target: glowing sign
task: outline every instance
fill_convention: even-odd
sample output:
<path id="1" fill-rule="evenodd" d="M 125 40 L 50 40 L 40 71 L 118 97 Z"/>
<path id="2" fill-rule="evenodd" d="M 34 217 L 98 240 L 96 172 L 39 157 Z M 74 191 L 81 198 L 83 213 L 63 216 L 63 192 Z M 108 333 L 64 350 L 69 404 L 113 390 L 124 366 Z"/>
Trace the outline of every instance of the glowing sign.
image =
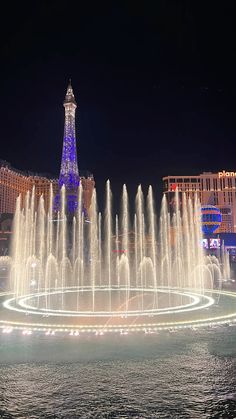
<path id="1" fill-rule="evenodd" d="M 230 171 L 232 172 L 226 172 L 224 169 L 222 172 L 218 172 L 218 176 L 219 178 L 226 177 L 236 177 L 236 172 Z"/>
<path id="2" fill-rule="evenodd" d="M 208 239 L 202 239 L 201 242 L 202 242 L 202 246 L 204 249 L 208 249 L 209 248 L 208 243 Z"/>
<path id="3" fill-rule="evenodd" d="M 220 239 L 216 238 L 217 239 L 213 238 L 210 238 L 210 249 L 215 249 L 220 248 Z"/>

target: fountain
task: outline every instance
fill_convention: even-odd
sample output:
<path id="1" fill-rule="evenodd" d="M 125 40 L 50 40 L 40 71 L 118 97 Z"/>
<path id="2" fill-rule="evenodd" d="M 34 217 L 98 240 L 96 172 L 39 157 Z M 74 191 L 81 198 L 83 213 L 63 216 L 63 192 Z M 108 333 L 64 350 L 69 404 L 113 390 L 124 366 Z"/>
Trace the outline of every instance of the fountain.
<path id="1" fill-rule="evenodd" d="M 77 210 L 73 218 L 66 216 L 66 190 L 62 186 L 60 200 L 62 206 L 56 214 L 53 207 L 54 198 L 51 190 L 49 210 L 45 211 L 43 196 L 35 209 L 34 191 L 28 192 L 24 201 L 19 196 L 16 206 L 11 256 L 8 260 L 10 267 L 11 297 L 1 294 L 3 319 L 0 324 L 12 324 L 17 328 L 41 330 L 63 330 L 72 333 L 82 331 L 90 332 L 154 330 L 206 323 L 208 317 L 204 313 L 217 301 L 220 290 L 216 289 L 222 274 L 229 275 L 229 261 L 225 253 L 220 261 L 204 254 L 201 242 L 202 238 L 200 211 L 200 205 L 196 194 L 194 201 L 182 196 L 182 201 L 176 190 L 174 215 L 170 215 L 165 195 L 162 202 L 159 226 L 157 225 L 153 192 L 151 185 L 145 200 L 141 185 L 137 190 L 134 215 L 129 211 L 129 198 L 126 184 L 122 187 L 121 214 L 113 217 L 111 188 L 109 180 L 106 185 L 106 201 L 104 217 L 98 212 L 96 190 L 93 191 L 89 217 L 84 214 L 82 203 L 83 188 L 79 185 Z M 26 313 L 28 322 L 23 319 Z"/>

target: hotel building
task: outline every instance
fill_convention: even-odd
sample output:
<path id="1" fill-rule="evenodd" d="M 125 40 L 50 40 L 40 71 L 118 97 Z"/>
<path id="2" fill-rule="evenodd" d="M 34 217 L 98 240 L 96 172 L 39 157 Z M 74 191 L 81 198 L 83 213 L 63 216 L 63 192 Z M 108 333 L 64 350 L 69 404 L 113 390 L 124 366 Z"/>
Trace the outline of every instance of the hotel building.
<path id="1" fill-rule="evenodd" d="M 4 161 L 0 161 L 0 214 L 7 213 L 11 214 L 15 212 L 16 200 L 20 193 L 23 199 L 28 191 L 32 191 L 33 187 L 35 188 L 36 206 L 37 206 L 40 196 L 43 195 L 45 202 L 45 208 L 48 209 L 50 189 L 51 185 L 55 194 L 58 188 L 58 180 L 45 176 L 36 174 L 28 173 L 14 169 L 9 163 Z"/>
<path id="2" fill-rule="evenodd" d="M 207 205 L 207 204 L 215 206 L 220 209 L 222 216 L 222 222 L 219 228 L 214 233 L 236 233 L 236 172 L 229 172 L 224 171 L 216 173 L 205 172 L 197 176 L 168 176 L 163 178 L 164 188 L 164 193 L 166 196 L 170 206 L 177 188 L 180 194 L 185 193 L 187 198 L 194 198 L 196 192 L 200 200 L 201 205 Z"/>
<path id="3" fill-rule="evenodd" d="M 12 214 L 15 212 L 16 200 L 20 193 L 23 199 L 28 191 L 32 191 L 33 187 L 35 188 L 36 208 L 39 201 L 40 196 L 43 195 L 45 203 L 45 209 L 47 210 L 49 205 L 50 189 L 52 185 L 54 196 L 59 191 L 58 179 L 45 175 L 34 174 L 20 171 L 12 168 L 10 164 L 4 161 L 0 161 L 0 215 L 5 213 Z M 81 183 L 83 187 L 84 201 L 84 206 L 88 212 L 90 204 L 95 182 L 92 174 L 87 174 L 87 176 L 81 176 Z"/>

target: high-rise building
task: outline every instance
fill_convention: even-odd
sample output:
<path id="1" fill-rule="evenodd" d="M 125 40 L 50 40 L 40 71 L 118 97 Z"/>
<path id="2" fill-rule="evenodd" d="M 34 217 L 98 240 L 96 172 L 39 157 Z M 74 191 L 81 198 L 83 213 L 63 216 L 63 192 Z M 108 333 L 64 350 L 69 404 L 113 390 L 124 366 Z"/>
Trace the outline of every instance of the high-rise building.
<path id="1" fill-rule="evenodd" d="M 213 205 L 220 209 L 222 216 L 222 221 L 220 226 L 214 233 L 236 233 L 236 172 L 229 172 L 223 171 L 217 173 L 205 172 L 196 176 L 168 176 L 163 178 L 164 188 L 164 192 L 167 196 L 167 200 L 170 206 L 173 202 L 176 189 L 178 189 L 179 194 L 185 193 L 187 198 L 193 198 L 197 192 L 201 205 Z"/>

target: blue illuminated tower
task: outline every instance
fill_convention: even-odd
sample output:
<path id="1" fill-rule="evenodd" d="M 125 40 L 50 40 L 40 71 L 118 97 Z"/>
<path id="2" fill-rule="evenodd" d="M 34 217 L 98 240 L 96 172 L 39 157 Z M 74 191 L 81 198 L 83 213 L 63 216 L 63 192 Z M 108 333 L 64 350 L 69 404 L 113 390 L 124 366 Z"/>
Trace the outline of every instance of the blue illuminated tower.
<path id="1" fill-rule="evenodd" d="M 61 189 L 64 184 L 66 190 L 67 210 L 68 214 L 73 214 L 78 206 L 78 187 L 80 183 L 80 178 L 78 169 L 77 154 L 76 145 L 75 122 L 75 113 L 77 106 L 71 84 L 71 81 L 69 81 L 66 94 L 65 99 L 63 104 L 65 109 L 65 119 L 64 130 L 63 147 L 61 165 L 59 179 L 59 188 Z M 60 198 L 58 195 L 56 198 L 55 207 L 60 207 Z"/>

